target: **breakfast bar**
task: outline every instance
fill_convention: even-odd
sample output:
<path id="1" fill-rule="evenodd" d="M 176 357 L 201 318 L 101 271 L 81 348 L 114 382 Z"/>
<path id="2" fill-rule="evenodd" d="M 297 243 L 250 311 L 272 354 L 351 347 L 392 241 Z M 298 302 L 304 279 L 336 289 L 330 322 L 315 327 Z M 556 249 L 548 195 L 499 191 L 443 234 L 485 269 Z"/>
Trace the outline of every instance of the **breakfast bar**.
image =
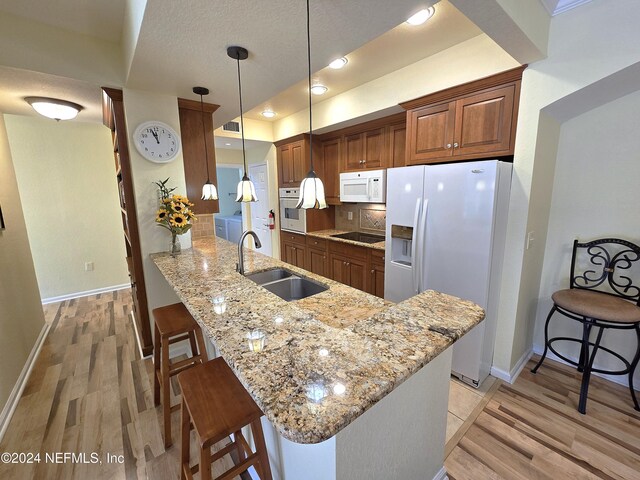
<path id="1" fill-rule="evenodd" d="M 248 249 L 244 258 L 245 277 L 236 272 L 237 245 L 214 236 L 193 241 L 193 246 L 174 258 L 167 253 L 152 254 L 153 261 L 250 395 L 265 414 L 263 421 L 273 476 L 282 479 L 439 478 L 444 474 L 443 465 L 451 353 L 449 346 L 484 319 L 484 311 L 473 303 L 433 291 L 427 291 L 400 303 L 394 304 Z M 252 274 L 277 268 L 326 287 L 324 291 L 300 300 L 286 301 L 248 278 Z M 264 339 L 263 348 L 250 349 L 248 334 L 258 331 Z M 214 311 L 213 298 L 223 299 L 224 307 Z"/>

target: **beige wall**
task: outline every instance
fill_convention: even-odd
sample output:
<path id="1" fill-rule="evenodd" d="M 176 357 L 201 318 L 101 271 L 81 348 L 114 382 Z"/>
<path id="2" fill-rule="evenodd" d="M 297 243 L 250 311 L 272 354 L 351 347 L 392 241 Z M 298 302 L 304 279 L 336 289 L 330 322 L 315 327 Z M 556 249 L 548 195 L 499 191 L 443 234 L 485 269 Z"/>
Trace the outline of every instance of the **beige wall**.
<path id="1" fill-rule="evenodd" d="M 5 115 L 6 125 L 41 295 L 43 299 L 120 285 L 128 283 L 124 242 L 112 151 L 110 131 L 102 125 L 76 122 L 57 122 L 39 117 Z M 94 271 L 85 271 L 85 262 L 94 262 Z"/>
<path id="2" fill-rule="evenodd" d="M 154 94 L 124 88 L 124 103 L 134 187 L 144 274 L 145 278 L 150 319 L 152 321 L 151 309 L 180 301 L 149 257 L 151 253 L 168 251 L 171 237 L 169 232 L 155 223 L 155 215 L 158 205 L 157 188 L 153 182 L 171 177 L 168 186 L 177 187 L 176 193 L 186 195 L 186 187 L 183 163 L 182 150 L 170 163 L 158 164 L 146 160 L 136 150 L 132 139 L 133 133 L 138 125 L 146 121 L 157 120 L 168 124 L 180 135 L 180 128 L 177 99 L 173 96 Z M 188 233 L 179 237 L 183 249 L 191 247 L 191 235 Z"/>
<path id="3" fill-rule="evenodd" d="M 566 122 L 561 126 L 553 189 L 552 200 L 536 318 L 535 346 L 538 351 L 544 347 L 543 326 L 552 303 L 550 297 L 554 291 L 568 287 L 572 244 L 574 239 L 587 240 L 605 237 L 623 238 L 640 245 L 640 217 L 637 212 L 640 201 L 640 163 L 638 159 L 640 144 L 638 112 L 640 108 L 640 91 L 602 106 Z M 636 349 L 637 340 L 632 333 L 620 331 L 607 331 L 603 338 L 603 345 L 632 359 Z M 551 324 L 551 336 L 581 337 L 581 331 L 578 323 L 556 315 Z M 576 359 L 580 352 L 577 345 L 557 344 L 559 351 Z M 605 354 L 596 358 L 598 366 L 614 370 L 619 366 Z M 634 384 L 640 385 L 640 371 L 636 371 Z M 626 377 L 618 377 L 619 381 L 626 382 Z"/>
<path id="4" fill-rule="evenodd" d="M 619 0 L 613 10 L 609 2 L 595 0 L 573 10 L 554 17 L 551 22 L 547 59 L 531 64 L 524 73 L 523 78 L 510 205 L 498 327 L 494 356 L 494 366 L 505 372 L 511 371 L 533 345 L 533 332 L 543 261 L 550 204 L 549 187 L 554 182 L 555 156 L 554 152 L 557 147 L 558 127 L 542 112 L 545 107 L 599 80 L 640 61 L 640 50 L 630 47 L 640 42 L 636 19 L 640 17 L 640 3 L 632 0 Z M 526 232 L 533 232 L 535 240 L 530 250 L 525 250 Z"/>
<path id="5" fill-rule="evenodd" d="M 32 257 L 19 194 L 4 122 L 4 116 L 0 113 L 0 205 L 5 223 L 7 229 L 0 231 L 0 365 L 0 406 L 4 406 L 21 372 L 38 336 L 44 325 L 44 319 Z"/>

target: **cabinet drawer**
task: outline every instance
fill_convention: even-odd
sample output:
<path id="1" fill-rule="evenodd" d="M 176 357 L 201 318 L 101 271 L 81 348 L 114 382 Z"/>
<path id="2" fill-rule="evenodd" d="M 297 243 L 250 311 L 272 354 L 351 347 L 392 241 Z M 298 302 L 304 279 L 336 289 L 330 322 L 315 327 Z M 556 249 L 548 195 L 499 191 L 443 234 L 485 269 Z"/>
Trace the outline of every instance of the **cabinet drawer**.
<path id="1" fill-rule="evenodd" d="M 281 237 L 282 241 L 283 241 L 300 244 L 301 245 L 305 245 L 305 235 L 299 234 L 283 231 L 281 231 Z"/>
<path id="2" fill-rule="evenodd" d="M 327 244 L 327 240 L 325 239 L 320 238 L 307 235 L 306 238 L 306 245 L 311 247 L 313 248 L 322 249 L 322 250 L 326 249 Z"/>
<path id="3" fill-rule="evenodd" d="M 385 259 L 385 251 L 383 250 L 374 249 L 370 249 L 371 259 L 372 262 L 385 264 L 384 263 Z"/>
<path id="4" fill-rule="evenodd" d="M 366 260 L 367 256 L 367 248 L 336 241 L 332 241 L 329 245 L 329 252 L 339 254 L 348 257 L 356 258 Z"/>

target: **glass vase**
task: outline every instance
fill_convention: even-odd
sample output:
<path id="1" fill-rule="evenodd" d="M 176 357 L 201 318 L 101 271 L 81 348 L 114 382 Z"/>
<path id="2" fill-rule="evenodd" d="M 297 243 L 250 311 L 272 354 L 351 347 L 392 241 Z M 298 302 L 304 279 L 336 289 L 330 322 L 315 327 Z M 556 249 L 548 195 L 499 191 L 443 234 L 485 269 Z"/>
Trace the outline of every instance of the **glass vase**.
<path id="1" fill-rule="evenodd" d="M 172 236 L 170 247 L 170 253 L 172 257 L 175 257 L 181 253 L 181 246 L 179 238 L 177 234 L 173 233 Z"/>

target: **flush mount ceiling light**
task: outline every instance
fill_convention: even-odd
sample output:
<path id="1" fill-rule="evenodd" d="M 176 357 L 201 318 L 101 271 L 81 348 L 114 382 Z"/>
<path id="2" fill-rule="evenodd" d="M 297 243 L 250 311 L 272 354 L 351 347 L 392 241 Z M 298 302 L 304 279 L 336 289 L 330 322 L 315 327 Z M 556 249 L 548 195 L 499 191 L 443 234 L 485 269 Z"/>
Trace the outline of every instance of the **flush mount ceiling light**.
<path id="1" fill-rule="evenodd" d="M 406 23 L 407 23 L 413 26 L 417 26 L 425 23 L 428 19 L 432 17 L 436 9 L 432 6 L 427 9 L 424 9 L 419 11 L 407 19 Z"/>
<path id="2" fill-rule="evenodd" d="M 318 83 L 315 84 L 309 87 L 310 88 L 310 92 L 314 94 L 315 95 L 321 95 L 327 92 L 328 88 L 325 85 Z"/>
<path id="3" fill-rule="evenodd" d="M 201 110 L 201 118 L 204 144 L 205 148 L 205 155 L 204 159 L 207 173 L 207 178 L 206 182 L 203 186 L 201 200 L 218 200 L 218 195 L 216 187 L 210 180 L 208 153 L 208 149 L 204 119 L 203 95 L 209 95 L 209 90 L 204 87 L 193 87 L 193 93 L 200 96 Z"/>
<path id="4" fill-rule="evenodd" d="M 248 58 L 248 50 L 242 47 L 236 46 L 231 46 L 227 48 L 227 53 L 229 57 L 237 61 L 237 68 L 239 92 L 240 117 L 242 141 L 242 148 L 244 168 L 244 175 L 242 179 L 238 184 L 236 202 L 253 202 L 257 201 L 256 193 L 254 184 L 250 179 L 247 173 L 247 167 L 243 119 L 242 91 L 241 89 L 240 60 L 244 60 Z"/>
<path id="5" fill-rule="evenodd" d="M 267 109 L 262 112 L 260 114 L 266 118 L 272 118 L 276 116 L 276 112 L 275 112 L 270 109 Z"/>
<path id="6" fill-rule="evenodd" d="M 309 91 L 308 95 L 309 105 L 309 143 L 310 165 L 310 171 L 303 180 L 300 187 L 300 196 L 296 208 L 311 209 L 322 209 L 327 208 L 323 183 L 317 176 L 314 170 L 313 155 L 312 103 L 312 98 L 313 88 L 311 84 L 311 58 L 310 35 L 310 27 L 309 0 L 306 0 L 307 32 L 308 79 Z M 324 89 L 321 93 L 326 92 L 326 87 L 322 86 Z"/>
<path id="7" fill-rule="evenodd" d="M 333 69 L 340 69 L 344 67 L 348 62 L 347 58 L 346 57 L 342 57 L 332 61 L 328 66 Z"/>
<path id="8" fill-rule="evenodd" d="M 45 97 L 26 97 L 24 100 L 32 106 L 36 112 L 44 116 L 58 121 L 63 120 L 69 120 L 75 118 L 80 111 L 84 109 L 82 106 L 75 103 L 63 100 Z"/>

